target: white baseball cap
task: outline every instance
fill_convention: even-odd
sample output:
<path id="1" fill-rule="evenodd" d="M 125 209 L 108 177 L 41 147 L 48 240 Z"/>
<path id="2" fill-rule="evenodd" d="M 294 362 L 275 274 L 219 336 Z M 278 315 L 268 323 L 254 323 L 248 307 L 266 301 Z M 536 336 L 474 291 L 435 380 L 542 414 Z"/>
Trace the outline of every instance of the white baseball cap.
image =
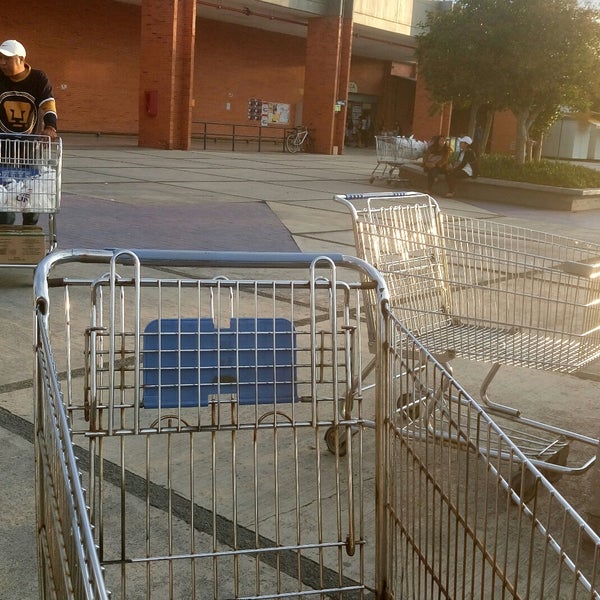
<path id="1" fill-rule="evenodd" d="M 473 141 L 471 137 L 467 136 L 465 136 L 461 138 L 460 137 L 459 142 L 464 142 L 468 144 L 468 145 L 472 145 Z"/>
<path id="2" fill-rule="evenodd" d="M 14 56 L 26 57 L 26 52 L 25 48 L 21 43 L 16 40 L 5 40 L 0 46 L 0 53 L 4 55 L 9 57 Z"/>

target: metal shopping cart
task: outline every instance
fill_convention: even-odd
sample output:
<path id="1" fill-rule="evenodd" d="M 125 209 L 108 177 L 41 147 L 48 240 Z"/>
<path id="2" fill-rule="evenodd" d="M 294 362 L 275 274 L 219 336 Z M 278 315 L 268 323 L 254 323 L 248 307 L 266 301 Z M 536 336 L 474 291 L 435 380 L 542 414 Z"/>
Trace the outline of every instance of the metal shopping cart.
<path id="1" fill-rule="evenodd" d="M 389 313 L 386 286 L 377 272 L 361 260 L 335 255 L 83 250 L 56 251 L 41 261 L 35 275 L 36 321 L 36 393 L 37 523 L 41 597 L 46 598 L 361 598 L 498 598 L 599 597 L 600 539 L 426 349 Z M 440 390 L 464 400 L 447 406 L 443 426 L 465 444 L 447 444 L 443 436 L 418 437 L 395 403 L 398 396 L 434 395 Z M 502 469 L 513 462 L 539 485 L 537 502 L 529 507 L 512 489 Z M 345 454 L 327 452 L 321 434 L 331 428 L 346 439 Z M 369 342 L 374 340 L 376 389 L 362 383 Z M 363 303 L 370 289 L 380 302 L 372 317 L 376 328 L 367 335 Z M 484 453 L 471 441 L 477 432 L 489 438 L 492 452 Z M 469 431 L 462 428 L 462 410 L 473 414 Z"/>
<path id="2" fill-rule="evenodd" d="M 414 192 L 385 193 L 336 196 L 351 211 L 358 255 L 376 267 L 386 279 L 394 312 L 411 332 L 448 367 L 455 357 L 490 363 L 492 367 L 483 380 L 479 398 L 482 406 L 496 418 L 534 464 L 557 477 L 564 473 L 584 473 L 594 462 L 599 440 L 525 417 L 518 409 L 493 402 L 487 393 L 502 364 L 565 373 L 574 373 L 600 357 L 600 282 L 596 276 L 600 266 L 600 247 L 594 244 L 489 221 L 457 216 L 442 212 L 432 197 Z M 567 465 L 570 445 L 578 442 L 585 457 L 577 464 Z"/>
<path id="3" fill-rule="evenodd" d="M 68 598 L 72 586 L 76 597 L 113 598 L 251 598 L 348 596 L 365 594 L 365 537 L 372 526 L 365 522 L 372 499 L 364 496 L 362 435 L 364 397 L 360 393 L 363 350 L 362 289 L 372 286 L 382 295 L 385 289 L 375 269 L 354 258 L 296 255 L 142 252 L 70 252 L 57 250 L 42 261 L 37 273 L 39 395 L 37 405 L 38 451 L 38 519 L 42 596 Z M 328 453 L 323 434 L 330 428 L 344 440 L 344 455 Z M 49 279 L 49 270 L 71 268 L 75 275 Z M 85 262 L 91 275 L 82 277 L 80 264 Z M 370 283 L 363 283 L 354 270 L 362 271 Z M 58 387 L 59 374 L 66 374 L 61 391 Z"/>
<path id="4" fill-rule="evenodd" d="M 380 386 L 386 385 L 376 417 L 377 435 L 384 452 L 377 462 L 378 499 L 378 582 L 386 581 L 381 598 L 521 599 L 578 598 L 600 599 L 600 538 L 484 410 L 401 322 L 392 313 L 389 317 L 389 345 Z M 519 490 L 528 485 L 536 487 L 535 500 L 525 502 Z M 397 398 L 403 398 L 403 404 L 398 407 Z"/>
<path id="5" fill-rule="evenodd" d="M 0 213 L 40 213 L 48 215 L 48 225 L 46 231 L 42 227 L 23 225 L 0 225 L 0 266 L 23 267 L 33 267 L 47 253 L 57 246 L 56 224 L 56 215 L 60 209 L 62 157 L 62 143 L 60 139 L 53 142 L 49 137 L 40 135 L 0 134 Z"/>
<path id="6" fill-rule="evenodd" d="M 394 181 L 401 182 L 408 181 L 400 178 L 400 167 L 408 162 L 413 162 L 421 158 L 427 149 L 427 144 L 426 142 L 400 136 L 375 136 L 376 141 L 377 163 L 370 176 L 370 183 L 372 183 L 377 179 L 385 179 L 388 184 Z"/>

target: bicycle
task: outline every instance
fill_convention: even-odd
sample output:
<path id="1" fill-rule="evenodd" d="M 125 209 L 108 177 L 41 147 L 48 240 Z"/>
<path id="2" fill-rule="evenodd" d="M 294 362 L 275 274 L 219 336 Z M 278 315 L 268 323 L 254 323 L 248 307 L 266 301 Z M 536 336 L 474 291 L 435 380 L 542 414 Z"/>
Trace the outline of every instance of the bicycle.
<path id="1" fill-rule="evenodd" d="M 300 151 L 304 151 L 309 148 L 312 142 L 308 128 L 304 126 L 298 126 L 293 130 L 295 131 L 286 136 L 285 145 L 286 150 L 291 153 L 296 153 Z"/>

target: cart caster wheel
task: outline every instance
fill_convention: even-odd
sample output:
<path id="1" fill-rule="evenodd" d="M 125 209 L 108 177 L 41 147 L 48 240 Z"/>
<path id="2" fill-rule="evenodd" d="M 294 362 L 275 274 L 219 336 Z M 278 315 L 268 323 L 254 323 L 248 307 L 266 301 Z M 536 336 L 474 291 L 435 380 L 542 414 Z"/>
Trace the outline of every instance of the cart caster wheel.
<path id="1" fill-rule="evenodd" d="M 571 447 L 567 444 L 557 452 L 550 457 L 546 462 L 552 464 L 563 466 L 567 465 L 570 448 Z M 558 481 L 562 478 L 562 473 L 541 468 L 541 471 L 548 480 L 549 482 L 554 483 Z"/>
<path id="2" fill-rule="evenodd" d="M 371 185 L 372 183 L 373 185 L 373 183 L 375 179 L 374 177 L 370 177 L 369 181 Z"/>
<path id="3" fill-rule="evenodd" d="M 337 433 L 335 427 L 331 425 L 327 430 L 324 437 L 328 450 L 333 454 L 337 454 L 340 456 L 345 456 L 347 451 L 347 447 L 345 435 L 345 428 L 340 425 L 337 429 Z"/>

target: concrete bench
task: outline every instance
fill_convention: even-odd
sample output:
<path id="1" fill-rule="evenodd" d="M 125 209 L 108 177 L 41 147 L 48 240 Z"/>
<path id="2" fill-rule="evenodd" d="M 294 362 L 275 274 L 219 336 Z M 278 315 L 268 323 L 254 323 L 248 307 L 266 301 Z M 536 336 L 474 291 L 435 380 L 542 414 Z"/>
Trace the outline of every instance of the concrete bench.
<path id="1" fill-rule="evenodd" d="M 600 189 L 587 189 L 565 188 L 528 183 L 479 177 L 475 179 L 468 178 L 460 180 L 457 185 L 456 196 L 461 199 L 476 200 L 554 210 L 561 210 L 574 212 L 578 211 L 600 209 Z M 421 165 L 416 164 L 406 164 L 400 167 L 401 176 L 405 177 L 415 189 L 426 189 L 427 179 Z M 434 195 L 443 195 L 446 190 L 445 181 L 439 181 L 434 188 Z"/>

